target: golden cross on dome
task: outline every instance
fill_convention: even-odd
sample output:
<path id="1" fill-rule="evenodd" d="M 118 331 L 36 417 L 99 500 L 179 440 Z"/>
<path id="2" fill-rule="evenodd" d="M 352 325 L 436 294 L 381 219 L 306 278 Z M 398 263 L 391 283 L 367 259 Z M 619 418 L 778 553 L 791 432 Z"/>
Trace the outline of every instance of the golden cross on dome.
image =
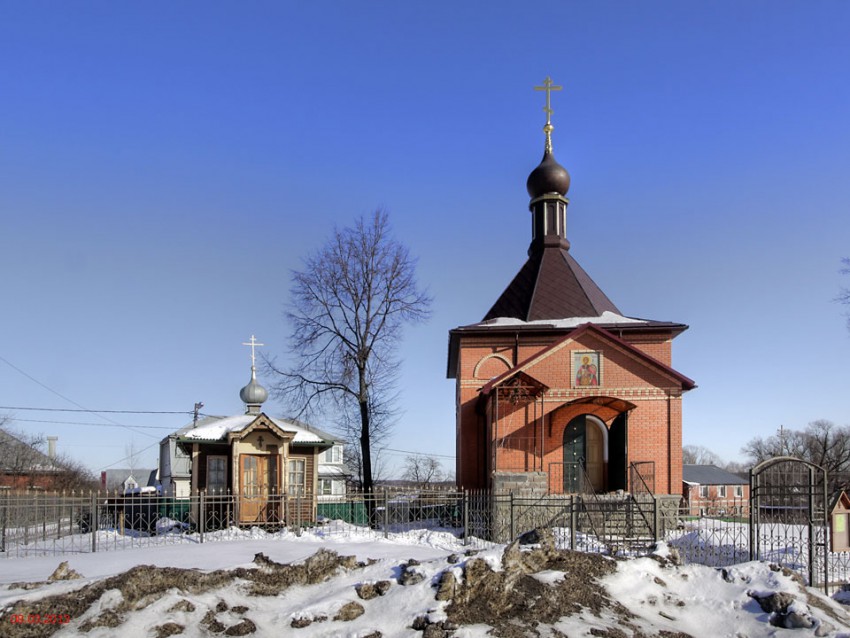
<path id="1" fill-rule="evenodd" d="M 535 91 L 546 91 L 546 104 L 543 109 L 547 116 L 546 124 L 543 129 L 546 135 L 546 150 L 551 152 L 551 133 L 554 128 L 551 123 L 551 116 L 552 112 L 551 105 L 551 91 L 559 91 L 563 89 L 563 86 L 553 84 L 551 77 L 547 76 L 543 86 L 534 86 Z"/>
<path id="2" fill-rule="evenodd" d="M 252 370 L 255 366 L 255 348 L 266 345 L 257 341 L 253 334 L 249 342 L 243 342 L 242 345 L 248 346 L 252 347 L 251 348 Z"/>

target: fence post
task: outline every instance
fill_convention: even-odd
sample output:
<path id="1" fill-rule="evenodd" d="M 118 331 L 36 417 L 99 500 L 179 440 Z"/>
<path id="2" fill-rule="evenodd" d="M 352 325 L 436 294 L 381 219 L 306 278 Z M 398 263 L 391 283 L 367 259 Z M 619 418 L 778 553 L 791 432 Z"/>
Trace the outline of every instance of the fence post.
<path id="1" fill-rule="evenodd" d="M 576 505 L 576 495 L 569 495 L 570 503 L 570 542 L 571 544 L 570 549 L 576 552 L 576 545 L 578 521 L 578 511 Z"/>
<path id="2" fill-rule="evenodd" d="M 47 532 L 46 534 L 47 526 L 47 507 L 46 494 L 43 494 L 41 499 L 42 505 L 42 541 L 46 543 L 47 537 Z"/>
<path id="3" fill-rule="evenodd" d="M 661 525 L 662 517 L 660 496 L 656 494 L 653 499 L 654 504 L 653 539 L 656 543 L 661 539 Z"/>
<path id="4" fill-rule="evenodd" d="M 823 499 L 823 587 L 823 593 L 829 596 L 829 535 L 832 531 L 829 525 L 829 502 L 827 499 L 827 487 L 829 476 L 828 470 L 823 470 L 823 493 L 821 496 Z"/>
<path id="5" fill-rule="evenodd" d="M 302 532 L 302 502 L 301 500 L 303 487 L 298 487 L 296 494 L 296 535 L 300 537 Z"/>
<path id="6" fill-rule="evenodd" d="M 200 543 L 204 543 L 205 519 L 205 494 L 204 490 L 200 490 L 199 493 L 199 531 Z"/>
<path id="7" fill-rule="evenodd" d="M 383 491 L 384 500 L 384 538 L 388 538 L 389 518 L 389 505 L 387 493 L 387 489 L 385 487 Z"/>
<path id="8" fill-rule="evenodd" d="M 466 546 L 468 545 L 469 530 L 469 502 L 468 491 L 464 488 L 463 493 L 463 545 Z"/>
<path id="9" fill-rule="evenodd" d="M 515 523 L 514 500 L 514 494 L 512 490 L 509 493 L 510 518 L 509 537 L 512 542 L 515 535 Z"/>
<path id="10" fill-rule="evenodd" d="M 0 501 L 0 552 L 6 552 L 7 519 L 7 513 L 9 494 L 4 490 L 2 490 L 2 501 Z"/>
<path id="11" fill-rule="evenodd" d="M 97 507 L 97 503 L 98 499 L 97 492 L 91 492 L 91 501 L 90 505 L 91 509 L 91 547 L 92 553 L 96 553 L 96 537 L 99 520 L 99 513 Z"/>
<path id="12" fill-rule="evenodd" d="M 756 530 L 758 522 L 758 509 L 760 505 L 758 501 L 759 495 L 759 489 L 757 484 L 758 476 L 753 474 L 753 468 L 750 468 L 749 473 L 750 494 L 749 497 L 749 561 L 753 561 L 757 559 L 758 555 L 758 549 L 756 545 L 758 537 Z"/>

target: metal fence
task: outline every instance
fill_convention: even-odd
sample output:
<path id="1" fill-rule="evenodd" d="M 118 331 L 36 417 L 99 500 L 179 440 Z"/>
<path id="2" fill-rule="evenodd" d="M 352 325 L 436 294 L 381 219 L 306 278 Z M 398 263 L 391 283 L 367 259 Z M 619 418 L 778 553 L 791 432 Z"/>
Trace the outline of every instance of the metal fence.
<path id="1" fill-rule="evenodd" d="M 644 556 L 660 541 L 665 541 L 686 562 L 722 567 L 750 560 L 751 526 L 746 516 L 695 516 L 675 497 L 637 494 L 522 496 L 510 493 L 409 490 L 399 491 L 381 490 L 371 495 L 348 495 L 343 499 L 312 501 L 285 494 L 271 498 L 263 521 L 241 522 L 237 516 L 244 497 L 237 494 L 197 494 L 185 499 L 158 497 L 122 497 L 100 493 L 82 494 L 0 493 L 0 558 L 54 555 L 153 547 L 165 544 L 214 542 L 267 534 L 283 539 L 308 531 L 323 537 L 381 537 L 443 533 L 468 546 L 481 548 L 507 542 L 532 529 L 544 527 L 552 530 L 559 548 L 603 553 L 615 556 Z M 806 557 L 777 549 L 780 535 L 789 542 L 806 533 L 802 526 L 779 529 L 763 527 L 776 537 L 759 545 L 772 548 L 771 555 L 754 556 L 793 568 Z M 850 576 L 848 554 L 827 554 L 831 582 L 845 582 Z M 743 499 L 729 512 L 746 512 L 750 503 Z"/>

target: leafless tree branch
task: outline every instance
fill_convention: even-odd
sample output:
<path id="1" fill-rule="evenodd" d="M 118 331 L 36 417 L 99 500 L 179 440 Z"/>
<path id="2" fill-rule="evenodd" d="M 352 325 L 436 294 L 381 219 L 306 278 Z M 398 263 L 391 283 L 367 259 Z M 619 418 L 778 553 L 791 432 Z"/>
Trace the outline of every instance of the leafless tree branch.
<path id="1" fill-rule="evenodd" d="M 333 411 L 344 437 L 357 444 L 359 455 L 345 454 L 357 462 L 364 491 L 371 492 L 374 480 L 372 449 L 389 431 L 393 419 L 394 386 L 398 373 L 397 347 L 405 325 L 422 321 L 429 317 L 431 298 L 417 286 L 414 261 L 405 246 L 391 236 L 387 212 L 378 209 L 372 216 L 358 218 L 353 226 L 335 230 L 328 242 L 314 254 L 305 259 L 301 270 L 293 273 L 290 309 L 285 315 L 292 326 L 290 345 L 291 365 L 285 369 L 267 359 L 267 366 L 278 378 L 272 389 L 275 395 L 285 400 L 297 415 Z"/>

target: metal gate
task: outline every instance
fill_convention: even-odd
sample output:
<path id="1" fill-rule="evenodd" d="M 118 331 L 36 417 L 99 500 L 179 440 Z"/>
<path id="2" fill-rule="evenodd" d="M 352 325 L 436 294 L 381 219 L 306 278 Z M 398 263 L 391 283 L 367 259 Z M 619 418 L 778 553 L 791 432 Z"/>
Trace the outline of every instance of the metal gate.
<path id="1" fill-rule="evenodd" d="M 750 560 L 764 560 L 788 568 L 801 574 L 811 586 L 827 586 L 828 521 L 827 480 L 826 470 L 814 464 L 792 457 L 776 457 L 763 462 L 750 470 Z"/>

